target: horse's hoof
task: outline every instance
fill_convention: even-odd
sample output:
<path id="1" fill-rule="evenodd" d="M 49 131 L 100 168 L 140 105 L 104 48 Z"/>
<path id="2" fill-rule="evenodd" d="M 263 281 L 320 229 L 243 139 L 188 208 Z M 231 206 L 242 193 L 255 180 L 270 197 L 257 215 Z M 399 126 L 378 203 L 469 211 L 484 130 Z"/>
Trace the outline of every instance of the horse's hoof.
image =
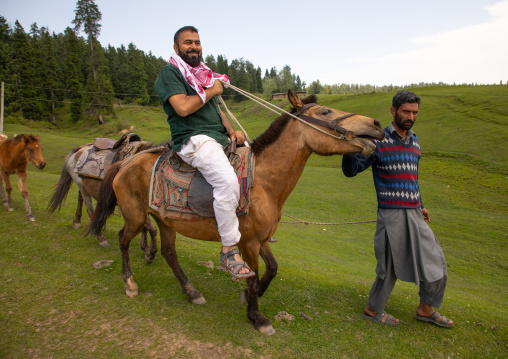
<path id="1" fill-rule="evenodd" d="M 35 222 L 35 218 L 33 217 L 29 217 L 29 221 L 34 222 Z"/>
<path id="2" fill-rule="evenodd" d="M 257 328 L 262 334 L 268 335 L 272 335 L 276 333 L 276 332 L 271 325 L 267 325 L 269 326 L 264 326 Z"/>
<path id="3" fill-rule="evenodd" d="M 203 296 L 196 298 L 191 300 L 192 303 L 194 304 L 201 305 L 206 304 L 206 301 Z"/>
<path id="4" fill-rule="evenodd" d="M 106 241 L 108 240 L 103 240 L 105 241 L 99 242 L 99 245 L 102 247 L 107 247 L 111 245 Z"/>
<path id="5" fill-rule="evenodd" d="M 8 211 L 14 211 L 14 209 L 12 207 L 8 207 Z"/>
<path id="6" fill-rule="evenodd" d="M 81 223 L 79 222 L 73 222 L 73 226 L 72 224 L 73 229 L 77 229 L 81 228 Z"/>
<path id="7" fill-rule="evenodd" d="M 155 258 L 156 257 L 147 257 L 145 254 L 145 263 L 148 264 L 152 264 Z"/>
<path id="8" fill-rule="evenodd" d="M 135 290 L 136 291 L 128 289 L 126 290 L 126 294 L 129 298 L 133 298 L 137 296 L 139 291 Z"/>
<path id="9" fill-rule="evenodd" d="M 240 305 L 242 306 L 247 304 L 248 302 L 247 293 L 246 295 L 246 290 L 243 290 L 240 297 Z"/>
<path id="10" fill-rule="evenodd" d="M 132 298 L 138 295 L 138 287 L 131 276 L 125 281 L 125 285 L 124 287 L 126 295 L 130 298 Z"/>

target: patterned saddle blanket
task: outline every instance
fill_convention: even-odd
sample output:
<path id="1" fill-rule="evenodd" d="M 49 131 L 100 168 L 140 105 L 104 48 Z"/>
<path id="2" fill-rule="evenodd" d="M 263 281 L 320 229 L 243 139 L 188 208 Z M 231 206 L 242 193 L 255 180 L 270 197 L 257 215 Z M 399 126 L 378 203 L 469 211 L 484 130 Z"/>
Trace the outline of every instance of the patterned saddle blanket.
<path id="1" fill-rule="evenodd" d="M 153 209 L 158 210 L 163 218 L 192 220 L 201 217 L 214 217 L 213 200 L 213 191 L 211 186 L 197 169 L 183 162 L 171 149 L 164 151 L 153 165 L 152 170 L 149 200 L 149 206 Z M 237 211 L 237 216 L 246 215 L 249 207 L 250 189 L 253 185 L 255 162 L 253 154 L 250 147 L 237 147 L 235 151 L 229 154 L 229 158 L 237 176 L 240 188 L 240 199 Z"/>
<path id="2" fill-rule="evenodd" d="M 89 144 L 82 147 L 86 148 L 78 160 L 76 166 L 75 171 L 79 176 L 95 178 L 100 180 L 104 179 L 108 168 L 117 161 L 125 159 L 134 155 L 143 144 L 147 144 L 136 134 L 131 134 L 128 136 L 124 135 L 120 140 L 116 141 L 114 140 L 101 138 L 96 140 L 94 144 Z"/>

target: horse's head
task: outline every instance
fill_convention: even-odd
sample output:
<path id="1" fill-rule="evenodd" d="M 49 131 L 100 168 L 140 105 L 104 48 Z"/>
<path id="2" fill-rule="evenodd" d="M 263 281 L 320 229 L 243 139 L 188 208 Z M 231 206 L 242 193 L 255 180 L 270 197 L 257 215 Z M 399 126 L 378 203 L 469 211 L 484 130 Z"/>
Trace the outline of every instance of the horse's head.
<path id="1" fill-rule="evenodd" d="M 289 100 L 294 107 L 292 112 L 300 118 L 332 136 L 329 136 L 317 130 L 305 125 L 308 129 L 306 132 L 306 143 L 313 151 L 321 155 L 353 153 L 361 153 L 365 155 L 371 155 L 376 148 L 371 139 L 381 140 L 384 139 L 385 133 L 378 120 L 364 116 L 345 112 L 316 104 L 316 96 L 312 95 L 303 100 L 289 90 L 288 95 Z"/>
<path id="2" fill-rule="evenodd" d="M 45 162 L 42 154 L 43 148 L 40 142 L 39 136 L 27 135 L 20 135 L 22 140 L 25 144 L 25 154 L 28 160 L 35 166 L 40 169 L 42 169 L 46 166 L 46 162 Z"/>

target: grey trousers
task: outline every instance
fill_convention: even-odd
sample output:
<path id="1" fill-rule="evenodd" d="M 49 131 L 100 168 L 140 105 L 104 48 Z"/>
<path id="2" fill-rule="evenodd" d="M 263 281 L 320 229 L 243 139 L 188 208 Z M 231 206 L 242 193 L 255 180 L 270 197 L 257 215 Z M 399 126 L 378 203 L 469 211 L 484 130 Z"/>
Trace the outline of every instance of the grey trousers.
<path id="1" fill-rule="evenodd" d="M 388 244 L 387 252 L 386 273 L 384 280 L 377 276 L 375 281 L 370 291 L 369 298 L 369 304 L 373 311 L 377 313 L 382 313 L 387 303 L 394 286 L 397 279 L 394 269 L 391 251 Z M 439 309 L 443 300 L 447 282 L 447 274 L 445 270 L 444 276 L 440 279 L 431 283 L 421 281 L 419 284 L 419 288 L 420 304 L 427 304 Z"/>

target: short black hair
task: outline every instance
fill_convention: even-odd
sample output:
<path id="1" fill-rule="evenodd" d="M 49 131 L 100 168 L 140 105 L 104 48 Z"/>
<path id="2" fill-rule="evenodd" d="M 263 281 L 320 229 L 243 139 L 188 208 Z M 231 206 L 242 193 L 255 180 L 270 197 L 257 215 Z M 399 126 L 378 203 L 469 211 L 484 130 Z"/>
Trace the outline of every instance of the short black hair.
<path id="1" fill-rule="evenodd" d="M 392 106 L 397 110 L 398 110 L 400 106 L 406 103 L 418 103 L 419 106 L 421 102 L 421 101 L 420 97 L 413 92 L 405 90 L 401 91 L 400 91 L 395 94 L 392 100 Z"/>
<path id="2" fill-rule="evenodd" d="M 180 34 L 185 31 L 189 31 L 191 32 L 198 33 L 198 29 L 196 27 L 192 26 L 184 26 L 177 31 L 174 36 L 174 44 L 178 45 L 178 42 Z"/>

